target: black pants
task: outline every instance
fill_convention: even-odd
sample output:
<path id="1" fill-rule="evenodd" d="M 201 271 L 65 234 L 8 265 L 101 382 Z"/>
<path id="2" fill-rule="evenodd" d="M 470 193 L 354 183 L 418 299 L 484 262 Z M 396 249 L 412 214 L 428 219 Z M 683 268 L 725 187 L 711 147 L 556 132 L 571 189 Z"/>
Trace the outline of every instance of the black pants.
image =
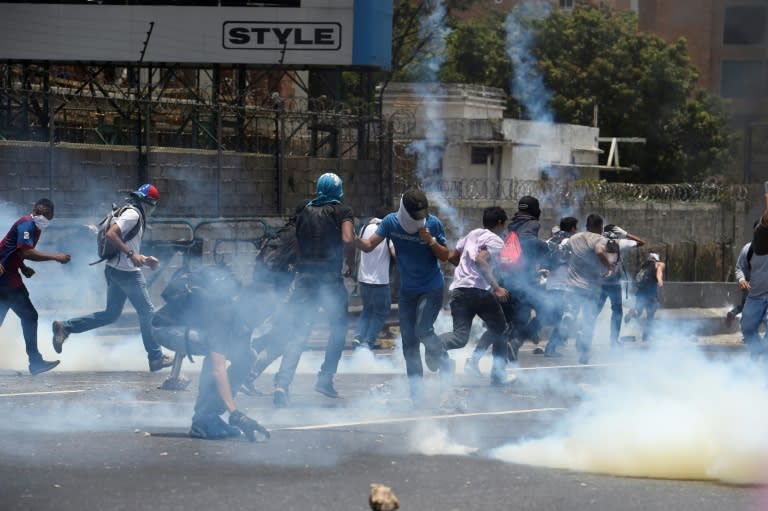
<path id="1" fill-rule="evenodd" d="M 486 324 L 487 329 L 478 344 L 486 346 L 491 345 L 493 356 L 493 375 L 499 377 L 503 374 L 506 365 L 507 347 L 504 333 L 507 327 L 505 316 L 500 303 L 492 292 L 475 288 L 457 288 L 452 290 L 450 304 L 453 321 L 453 331 L 439 335 L 441 340 L 447 350 L 462 348 L 467 345 L 474 316 L 480 317 Z"/>

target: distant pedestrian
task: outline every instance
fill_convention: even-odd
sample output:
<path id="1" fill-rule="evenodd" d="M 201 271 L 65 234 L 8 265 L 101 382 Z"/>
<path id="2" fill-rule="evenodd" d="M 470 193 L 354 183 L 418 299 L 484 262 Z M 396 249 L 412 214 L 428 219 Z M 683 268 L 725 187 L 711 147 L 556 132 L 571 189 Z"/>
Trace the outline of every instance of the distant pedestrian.
<path id="1" fill-rule="evenodd" d="M 38 324 L 38 312 L 30 300 L 28 291 L 22 280 L 20 273 L 30 279 L 35 273 L 33 269 L 26 265 L 24 261 L 56 261 L 62 264 L 68 263 L 71 258 L 67 253 L 48 253 L 37 250 L 36 246 L 43 231 L 54 217 L 54 203 L 44 197 L 36 202 L 31 213 L 18 219 L 0 242 L 0 326 L 10 309 L 20 318 L 29 364 L 29 372 L 34 375 L 51 370 L 59 364 L 59 360 L 51 361 L 44 360 L 38 348 L 37 336 Z"/>
<path id="2" fill-rule="evenodd" d="M 727 312 L 725 321 L 726 327 L 730 328 L 737 316 L 742 313 L 750 289 L 751 263 L 752 252 L 751 247 L 752 242 L 750 241 L 743 246 L 737 259 L 735 270 L 735 278 L 741 292 L 739 303 L 735 305 Z M 755 228 L 757 223 L 755 221 Z"/>
<path id="3" fill-rule="evenodd" d="M 642 340 L 646 341 L 650 340 L 653 330 L 653 326 L 655 315 L 659 305 L 658 293 L 659 289 L 663 288 L 664 281 L 663 274 L 665 267 L 665 263 L 661 262 L 659 254 L 655 252 L 650 252 L 648 257 L 639 270 L 635 278 L 636 284 L 635 304 L 633 309 L 628 312 L 625 318 L 625 323 L 636 317 L 639 321 L 644 311 L 646 316 L 643 326 Z"/>
<path id="4" fill-rule="evenodd" d="M 158 371 L 173 364 L 172 357 L 163 354 L 160 344 L 152 338 L 151 323 L 154 308 L 148 292 L 146 280 L 141 270 L 143 266 L 154 266 L 157 260 L 141 254 L 141 245 L 145 230 L 146 221 L 152 214 L 160 199 L 160 194 L 154 185 L 144 184 L 126 198 L 127 207 L 107 230 L 107 238 L 119 249 L 114 256 L 106 260 L 105 275 L 107 286 L 106 306 L 104 310 L 88 315 L 67 320 L 53 322 L 53 347 L 58 354 L 62 352 L 63 344 L 70 334 L 86 332 L 115 322 L 121 316 L 126 300 L 130 301 L 138 315 L 142 339 L 148 358 L 150 371 Z M 138 224 L 139 228 L 131 239 L 123 239 Z"/>
<path id="5" fill-rule="evenodd" d="M 543 266 L 549 271 L 545 285 L 545 298 L 541 311 L 543 323 L 553 325 L 548 342 L 543 354 L 548 357 L 559 357 L 563 355 L 557 349 L 566 342 L 568 338 L 562 337 L 563 332 L 557 327 L 563 314 L 565 305 L 565 294 L 568 282 L 568 262 L 572 252 L 568 244 L 570 237 L 578 231 L 578 220 L 574 217 L 563 217 L 560 221 L 558 228 L 547 242 L 548 254 Z"/>
<path id="6" fill-rule="evenodd" d="M 425 361 L 430 371 L 441 371 L 444 375 L 453 374 L 454 364 L 447 354 L 440 339 L 434 331 L 434 323 L 442 307 L 444 280 L 439 262 L 448 260 L 449 251 L 442 222 L 429 212 L 429 202 L 424 192 L 411 188 L 402 195 L 398 211 L 385 216 L 374 234 L 368 239 L 355 238 L 355 245 L 365 252 L 370 252 L 386 239 L 391 239 L 395 247 L 396 259 L 400 273 L 400 287 L 398 309 L 403 349 L 412 400 L 419 401 L 423 398 L 423 370 L 419 345 L 425 344 Z"/>
<path id="7" fill-rule="evenodd" d="M 565 300 L 565 310 L 559 325 L 559 336 L 563 339 L 567 338 L 569 332 L 578 331 L 576 339 L 576 347 L 579 353 L 579 363 L 587 364 L 590 359 L 595 320 L 598 314 L 597 303 L 602 286 L 603 279 L 611 275 L 614 269 L 606 254 L 605 248 L 608 240 L 602 236 L 603 220 L 600 215 L 590 214 L 586 221 L 586 231 L 577 233 L 571 236 L 568 243 L 571 253 L 568 263 L 568 281 Z"/>
<path id="8" fill-rule="evenodd" d="M 604 235 L 608 240 L 606 247 L 606 254 L 613 267 L 613 271 L 604 279 L 597 305 L 598 313 L 602 310 L 606 300 L 610 300 L 611 307 L 610 330 L 610 347 L 615 348 L 621 347 L 620 332 L 623 314 L 623 302 L 622 298 L 623 290 L 623 256 L 628 249 L 645 245 L 645 241 L 638 237 L 613 224 L 609 224 L 604 227 Z"/>
<path id="9" fill-rule="evenodd" d="M 358 321 L 353 342 L 355 347 L 375 348 L 377 338 L 389 315 L 391 310 L 390 264 L 395 255 L 394 245 L 390 239 L 379 245 L 372 251 L 367 253 L 361 251 L 357 270 L 357 279 L 362 308 Z M 375 232 L 382 220 L 389 212 L 389 208 L 380 207 L 375 214 L 361 229 L 359 235 L 360 239 L 369 239 Z"/>

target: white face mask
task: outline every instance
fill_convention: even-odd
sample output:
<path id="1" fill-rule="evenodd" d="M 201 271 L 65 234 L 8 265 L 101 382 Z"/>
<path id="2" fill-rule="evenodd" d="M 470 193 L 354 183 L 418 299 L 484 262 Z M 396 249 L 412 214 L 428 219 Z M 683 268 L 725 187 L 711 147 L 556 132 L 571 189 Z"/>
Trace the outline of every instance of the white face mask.
<path id="1" fill-rule="evenodd" d="M 145 214 L 146 217 L 151 217 L 155 210 L 157 205 L 153 205 L 146 203 L 143 206 L 143 210 Z"/>
<path id="2" fill-rule="evenodd" d="M 33 220 L 37 228 L 41 230 L 41 231 L 48 227 L 49 223 L 50 225 L 50 220 L 46 217 L 42 215 L 33 215 Z"/>

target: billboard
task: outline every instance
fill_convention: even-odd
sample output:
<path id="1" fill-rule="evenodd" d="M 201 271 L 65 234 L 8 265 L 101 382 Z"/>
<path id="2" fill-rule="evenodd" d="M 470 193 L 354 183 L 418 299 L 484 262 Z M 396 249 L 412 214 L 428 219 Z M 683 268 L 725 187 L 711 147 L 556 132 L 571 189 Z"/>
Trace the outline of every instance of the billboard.
<path id="1" fill-rule="evenodd" d="M 244 64 L 257 66 L 274 65 L 303 67 L 348 66 L 390 69 L 391 61 L 392 0 L 293 0 L 239 3 L 232 0 L 214 5 L 189 1 L 189 5 L 180 5 L 184 1 L 166 5 L 154 0 L 148 6 L 133 2 L 129 5 L 107 0 L 102 2 L 97 0 L 69 3 L 34 3 L 0 2 L 0 59 L 17 61 L 100 62 L 119 63 Z"/>

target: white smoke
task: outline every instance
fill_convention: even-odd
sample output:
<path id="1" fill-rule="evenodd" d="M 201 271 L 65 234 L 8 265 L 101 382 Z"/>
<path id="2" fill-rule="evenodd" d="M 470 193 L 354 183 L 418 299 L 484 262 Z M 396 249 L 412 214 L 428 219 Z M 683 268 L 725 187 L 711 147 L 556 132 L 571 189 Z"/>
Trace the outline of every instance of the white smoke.
<path id="1" fill-rule="evenodd" d="M 619 366 L 608 369 L 601 383 L 589 388 L 589 398 L 574 410 L 544 438 L 523 440 L 500 447 L 493 452 L 493 457 L 509 462 L 624 476 L 681 479 L 715 480 L 739 484 L 768 482 L 768 437 L 763 433 L 768 425 L 768 380 L 763 367 L 736 358 L 732 362 L 707 360 L 700 352 L 681 345 L 677 348 L 633 353 Z"/>

